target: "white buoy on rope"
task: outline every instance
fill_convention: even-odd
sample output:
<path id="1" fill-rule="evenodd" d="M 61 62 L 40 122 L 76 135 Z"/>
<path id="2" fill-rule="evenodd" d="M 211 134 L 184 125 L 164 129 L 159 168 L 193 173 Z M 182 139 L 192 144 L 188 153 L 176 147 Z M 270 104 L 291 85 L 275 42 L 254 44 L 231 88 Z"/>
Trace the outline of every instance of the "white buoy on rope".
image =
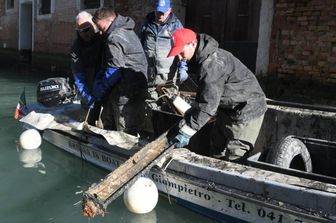
<path id="1" fill-rule="evenodd" d="M 135 181 L 133 185 L 124 192 L 124 202 L 129 211 L 138 214 L 144 214 L 152 211 L 155 207 L 158 201 L 158 190 L 155 184 L 151 179 L 143 177 L 141 177 L 136 181 Z"/>
<path id="2" fill-rule="evenodd" d="M 24 149 L 30 150 L 35 149 L 36 149 L 40 146 L 42 141 L 40 133 L 35 129 L 28 129 L 21 133 L 19 140 L 20 146 Z"/>

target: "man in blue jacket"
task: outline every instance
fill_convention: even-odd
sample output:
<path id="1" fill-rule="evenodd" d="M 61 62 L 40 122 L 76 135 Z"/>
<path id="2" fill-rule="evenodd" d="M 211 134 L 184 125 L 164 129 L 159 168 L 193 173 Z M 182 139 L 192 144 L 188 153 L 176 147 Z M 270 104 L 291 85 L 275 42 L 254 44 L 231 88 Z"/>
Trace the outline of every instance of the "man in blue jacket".
<path id="1" fill-rule="evenodd" d="M 76 17 L 76 31 L 77 37 L 74 41 L 72 45 L 70 54 L 71 56 L 71 67 L 74 80 L 79 95 L 80 95 L 83 108 L 86 110 L 91 107 L 88 118 L 88 124 L 95 125 L 95 121 L 98 120 L 101 106 L 100 106 L 98 101 L 93 105 L 94 98 L 92 92 L 93 82 L 95 78 L 96 72 L 97 74 L 101 67 L 102 50 L 103 44 L 102 38 L 95 25 L 92 21 L 92 15 L 85 11 L 81 11 Z"/>
<path id="2" fill-rule="evenodd" d="M 180 21 L 172 11 L 170 0 L 155 0 L 155 10 L 147 15 L 143 24 L 140 29 L 139 36 L 148 60 L 148 77 L 149 91 L 151 98 L 157 100 L 158 96 L 154 88 L 158 85 L 163 85 L 169 83 L 171 84 L 175 82 L 177 78 L 184 80 L 187 78 L 187 68 L 186 63 L 179 65 L 177 56 L 176 58 L 172 57 L 168 58 L 167 57 L 172 45 L 171 38 L 172 33 L 178 29 L 183 27 Z M 180 72 L 178 77 L 177 76 L 178 65 Z"/>
<path id="3" fill-rule="evenodd" d="M 144 105 L 147 88 L 147 64 L 146 57 L 138 37 L 133 30 L 135 25 L 134 21 L 129 17 L 125 17 L 117 14 L 110 8 L 105 7 L 97 10 L 94 14 L 93 21 L 102 32 L 104 40 L 104 47 L 103 70 L 100 75 L 94 82 L 93 93 L 95 100 L 103 100 L 103 107 L 102 120 L 105 129 L 113 129 L 135 135 L 142 131 L 145 116 Z"/>
<path id="4" fill-rule="evenodd" d="M 182 60 L 187 62 L 193 68 L 198 80 L 198 89 L 195 101 L 190 109 L 185 113 L 184 120 L 181 124 L 179 134 L 172 140 L 177 147 L 184 147 L 189 143 L 189 139 L 208 122 L 210 118 L 216 115 L 216 119 L 211 137 L 212 146 L 210 148 L 210 156 L 232 161 L 243 161 L 253 148 L 260 130 L 267 107 L 264 93 L 259 84 L 254 74 L 240 61 L 229 52 L 219 48 L 218 42 L 210 36 L 205 34 L 197 34 L 189 29 L 178 29 L 173 35 L 174 44 L 168 56 L 177 56 Z"/>

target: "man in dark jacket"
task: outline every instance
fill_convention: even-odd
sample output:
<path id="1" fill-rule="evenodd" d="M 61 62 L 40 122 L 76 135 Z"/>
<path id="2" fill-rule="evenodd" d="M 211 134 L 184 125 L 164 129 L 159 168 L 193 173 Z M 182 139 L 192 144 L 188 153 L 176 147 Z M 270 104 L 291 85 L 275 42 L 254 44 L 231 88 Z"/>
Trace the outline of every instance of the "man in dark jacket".
<path id="1" fill-rule="evenodd" d="M 95 76 L 98 72 L 101 67 L 102 50 L 103 42 L 100 33 L 96 31 L 96 27 L 92 20 L 92 15 L 85 11 L 81 11 L 76 17 L 76 25 L 77 37 L 74 41 L 72 45 L 70 54 L 71 56 L 71 66 L 75 84 L 79 94 L 81 98 L 81 102 L 85 110 L 91 107 L 87 121 L 91 125 L 95 125 L 95 121 L 99 118 L 100 108 L 99 103 L 93 104 L 94 98 L 92 92 L 93 83 Z"/>
<path id="2" fill-rule="evenodd" d="M 172 11 L 170 0 L 155 0 L 155 10 L 147 15 L 140 29 L 139 36 L 147 57 L 148 65 L 148 77 L 149 91 L 151 98 L 157 100 L 158 96 L 155 90 L 155 86 L 175 82 L 177 78 L 185 80 L 187 77 L 187 68 L 186 64 L 178 65 L 178 58 L 171 57 L 167 57 L 172 45 L 171 38 L 172 33 L 178 29 L 183 28 L 182 24 Z M 179 76 L 177 77 L 177 70 L 179 70 Z"/>
<path id="3" fill-rule="evenodd" d="M 136 135 L 142 130 L 144 119 L 144 104 L 147 87 L 147 61 L 141 44 L 137 36 L 133 30 L 135 25 L 134 21 L 131 18 L 118 15 L 110 8 L 101 8 L 94 13 L 93 20 L 99 29 L 103 32 L 105 44 L 104 45 L 104 70 L 101 76 L 95 80 L 93 94 L 96 100 L 104 100 L 102 119 L 105 129 L 113 129 L 131 134 Z"/>
<path id="4" fill-rule="evenodd" d="M 267 111 L 265 96 L 255 76 L 248 68 L 229 52 L 219 48 L 216 40 L 205 34 L 197 34 L 189 29 L 179 29 L 173 35 L 174 44 L 168 56 L 177 56 L 182 60 L 188 62 L 189 67 L 195 67 L 195 73 L 198 78 L 199 86 L 195 102 L 192 106 L 186 113 L 184 117 L 185 122 L 181 127 L 179 133 L 174 140 L 177 147 L 183 147 L 189 143 L 189 138 L 199 130 L 217 113 L 215 125 L 211 137 L 212 145 L 209 152 L 211 156 L 227 160 L 238 161 L 245 158 L 254 145 L 260 130 L 265 112 Z"/>

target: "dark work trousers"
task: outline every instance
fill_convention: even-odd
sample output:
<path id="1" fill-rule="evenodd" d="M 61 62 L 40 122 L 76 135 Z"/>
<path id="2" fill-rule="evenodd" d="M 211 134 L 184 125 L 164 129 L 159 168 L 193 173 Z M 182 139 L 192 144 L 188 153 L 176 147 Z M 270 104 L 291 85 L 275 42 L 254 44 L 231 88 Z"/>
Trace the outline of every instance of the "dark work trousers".
<path id="1" fill-rule="evenodd" d="M 224 112 L 218 111 L 217 116 L 216 122 L 211 135 L 211 140 L 210 155 L 213 157 L 225 160 L 231 161 L 235 161 L 239 162 L 244 160 L 253 148 L 257 138 L 263 121 L 264 115 L 252 120 L 246 122 L 240 123 L 234 123 Z"/>
<path id="2" fill-rule="evenodd" d="M 142 131 L 144 126 L 145 112 L 145 88 L 143 92 L 139 92 L 139 94 L 132 97 L 120 96 L 120 93 L 117 88 L 113 88 L 108 96 L 103 103 L 103 109 L 101 117 L 103 123 L 104 129 L 122 131 L 136 136 Z"/>

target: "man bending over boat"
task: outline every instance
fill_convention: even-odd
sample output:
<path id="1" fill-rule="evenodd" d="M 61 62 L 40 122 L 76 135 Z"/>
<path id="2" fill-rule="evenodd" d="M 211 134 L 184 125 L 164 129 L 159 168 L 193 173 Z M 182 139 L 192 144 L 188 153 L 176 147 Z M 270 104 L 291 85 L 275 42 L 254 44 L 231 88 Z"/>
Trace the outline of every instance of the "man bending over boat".
<path id="1" fill-rule="evenodd" d="M 266 109 L 266 103 L 265 96 L 254 74 L 240 61 L 229 52 L 222 49 L 218 48 L 218 42 L 210 36 L 205 34 L 197 34 L 189 29 L 179 29 L 173 33 L 173 40 L 174 44 L 168 56 L 178 56 L 180 60 L 188 62 L 188 68 L 195 68 L 195 73 L 198 78 L 199 86 L 197 93 L 195 102 L 192 106 L 186 113 L 183 121 L 180 125 L 179 134 L 172 140 L 177 147 L 184 147 L 189 143 L 189 139 L 209 121 L 209 119 L 217 114 L 211 138 L 210 156 L 218 158 L 238 162 L 245 159 L 249 152 L 253 148 L 260 130 Z"/>
<path id="2" fill-rule="evenodd" d="M 81 101 L 82 107 L 86 110 L 90 107 L 89 115 L 87 120 L 89 125 L 95 125 L 95 121 L 98 120 L 101 107 L 98 102 L 94 103 L 94 98 L 92 92 L 93 82 L 95 78 L 95 74 L 99 71 L 101 65 L 102 51 L 103 44 L 102 37 L 99 32 L 95 25 L 92 21 L 92 15 L 85 11 L 81 11 L 76 17 L 76 31 L 77 37 L 74 41 L 71 48 L 71 66 L 74 79 L 78 92 L 81 97 Z"/>
<path id="3" fill-rule="evenodd" d="M 105 7 L 97 10 L 94 14 L 93 21 L 102 32 L 104 39 L 104 54 L 103 63 L 104 69 L 100 76 L 95 80 L 93 94 L 96 100 L 102 100 L 104 109 L 102 115 L 103 124 L 105 129 L 109 129 L 121 131 L 131 134 L 136 135 L 142 130 L 145 116 L 145 97 L 147 89 L 147 62 L 146 57 L 139 39 L 133 30 L 135 25 L 134 21 L 129 17 L 125 17 L 117 14 L 110 8 Z"/>

